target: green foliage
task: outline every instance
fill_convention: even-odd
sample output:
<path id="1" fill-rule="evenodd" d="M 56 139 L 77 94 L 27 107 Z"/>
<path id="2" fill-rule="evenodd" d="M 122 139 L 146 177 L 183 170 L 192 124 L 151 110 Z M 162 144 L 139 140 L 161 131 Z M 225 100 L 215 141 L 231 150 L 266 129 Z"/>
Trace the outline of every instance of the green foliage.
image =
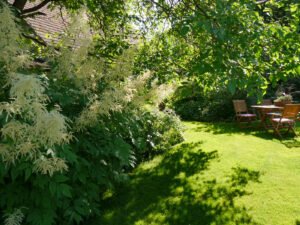
<path id="1" fill-rule="evenodd" d="M 166 149 L 182 140 L 178 118 L 173 115 L 160 112 L 148 112 L 144 106 L 150 103 L 155 103 L 160 86 L 150 81 L 151 73 L 146 73 L 136 77 L 132 76 L 134 49 L 130 49 L 116 58 L 96 58 L 97 49 L 87 21 L 81 17 L 75 19 L 62 41 L 59 53 L 46 48 L 43 53 L 48 59 L 49 71 L 35 75 L 29 66 L 6 67 L 1 73 L 7 80 L 7 93 L 1 93 L 0 114 L 1 137 L 0 142 L 0 196 L 0 210 L 4 215 L 0 220 L 1 224 L 17 224 L 22 221 L 27 225 L 84 224 L 90 219 L 96 221 L 101 213 L 101 196 L 107 189 L 127 180 L 127 174 L 137 163 L 158 152 Z M 17 41 L 12 38 L 8 29 L 2 40 L 14 45 Z M 17 51 L 7 51 L 7 55 L 13 59 L 19 55 L 19 49 L 23 46 L 16 46 Z M 5 13 L 13 24 L 14 18 L 8 8 L 4 8 Z M 0 64 L 7 65 L 11 63 L 0 58 Z M 14 37 L 18 40 L 22 40 L 20 33 L 16 33 Z M 7 25 L 0 23 L 3 28 Z M 76 47 L 70 48 L 73 43 Z"/>
<path id="2" fill-rule="evenodd" d="M 25 207 L 22 211 L 28 224 L 39 225 L 55 224 L 57 220 L 62 224 L 72 224 L 82 222 L 89 218 L 98 218 L 101 203 L 99 197 L 107 188 L 112 188 L 117 184 L 121 182 L 127 181 L 126 171 L 130 170 L 135 167 L 136 163 L 145 159 L 159 151 L 168 148 L 172 145 L 182 141 L 182 137 L 174 123 L 177 119 L 167 114 L 145 112 L 133 115 L 117 113 L 103 119 L 103 122 L 87 129 L 73 134 L 76 139 L 69 144 L 60 147 L 57 156 L 64 159 L 68 164 L 68 171 L 62 174 L 58 173 L 54 173 L 52 177 L 34 172 L 31 164 L 27 161 L 21 161 L 12 166 L 6 167 L 2 166 L 0 180 L 5 186 L 1 189 L 0 194 L 4 196 L 0 202 L 0 208 L 12 209 L 16 207 Z M 21 197 L 14 193 L 23 193 Z"/>
<path id="3" fill-rule="evenodd" d="M 62 5 L 69 10 L 78 12 L 84 4 L 86 16 L 78 19 L 65 34 L 57 52 L 46 48 L 30 55 L 48 58 L 49 71 L 35 75 L 27 63 L 29 58 L 20 30 L 16 24 L 17 20 L 6 5 L 0 4 L 0 38 L 0 84 L 6 86 L 0 93 L 1 106 L 0 175 L 1 193 L 0 209 L 4 214 L 0 223 L 18 223 L 22 220 L 31 225 L 72 224 L 83 224 L 87 221 L 97 221 L 101 208 L 100 196 L 107 189 L 127 180 L 127 173 L 138 163 L 182 140 L 178 119 L 172 113 L 152 112 L 145 110 L 145 104 L 155 103 L 154 97 L 164 92 L 154 88 L 157 84 L 155 77 L 160 83 L 176 78 L 193 78 L 196 82 L 180 89 L 171 102 L 177 112 L 185 119 L 211 120 L 228 119 L 232 114 L 232 98 L 240 90 L 261 98 L 269 85 L 299 74 L 299 3 L 295 1 L 270 1 L 262 7 L 251 0 L 177 1 L 129 1 L 133 4 L 138 3 L 140 15 L 128 16 L 133 11 L 126 1 L 89 0 L 79 1 L 52 1 L 51 7 Z M 128 46 L 129 32 L 133 25 L 128 21 L 135 16 L 141 21 L 146 17 L 146 24 L 151 26 L 154 32 L 165 21 L 168 32 L 160 31 L 141 47 L 137 58 L 133 53 L 137 50 Z M 243 175 L 245 171 L 236 171 Z"/>
<path id="4" fill-rule="evenodd" d="M 299 75 L 298 66 L 300 53 L 299 38 L 299 1 L 269 1 L 263 6 L 251 0 L 236 1 L 230 0 L 198 1 L 178 1 L 172 4 L 167 1 L 162 1 L 149 3 L 148 7 L 145 13 L 150 11 L 156 15 L 156 20 L 169 25 L 169 29 L 153 41 L 155 50 L 142 51 L 144 67 L 155 70 L 157 74 L 170 77 L 174 74 L 184 78 L 188 76 L 199 79 L 206 88 L 217 87 L 221 84 L 226 84 L 231 94 L 239 90 L 244 91 L 261 99 L 266 92 L 268 84 L 276 85 L 279 80 L 286 80 L 286 78 Z M 171 67 L 163 67 L 169 60 L 174 62 Z M 279 12 L 283 12 L 281 16 L 272 14 L 275 9 Z M 154 63 L 161 62 L 162 67 Z M 168 40 L 174 40 L 166 43 L 166 35 Z M 171 51 L 177 48 L 181 51 Z M 164 44 L 168 49 L 163 49 Z M 188 55 L 187 61 L 184 56 Z M 267 20 L 266 16 L 272 18 Z M 155 46 L 163 46 L 158 48 Z"/>
<path id="5" fill-rule="evenodd" d="M 286 81 L 281 83 L 277 89 L 276 91 L 278 92 L 279 91 L 283 92 L 292 96 L 293 101 L 300 102 L 300 91 L 299 93 L 300 87 L 300 79 L 298 78 L 291 78 Z"/>
<path id="6" fill-rule="evenodd" d="M 183 141 L 183 138 L 181 132 L 184 128 L 181 126 L 179 118 L 175 114 L 175 113 L 170 110 L 166 110 L 165 112 L 156 111 L 152 112 L 147 112 L 143 114 L 144 126 L 144 134 L 147 142 L 156 152 L 160 152 L 168 149 L 172 146 Z M 148 151 L 147 155 L 151 155 L 153 153 Z"/>
<path id="7" fill-rule="evenodd" d="M 185 75 L 188 75 L 189 70 L 187 67 L 194 54 L 193 49 L 189 44 L 185 43 L 184 39 L 179 37 L 175 37 L 170 35 L 166 32 L 167 33 L 159 33 L 154 36 L 149 42 L 144 43 L 139 50 L 139 52 L 135 61 L 135 70 L 134 72 L 138 74 L 142 71 L 148 70 L 153 71 L 154 77 L 158 78 L 161 82 L 165 82 L 175 78 L 180 78 Z"/>
<path id="8" fill-rule="evenodd" d="M 169 104 L 182 119 L 186 120 L 209 121 L 218 121 L 231 120 L 234 116 L 234 112 L 232 102 L 233 99 L 246 98 L 246 96 L 243 92 L 232 94 L 227 90 L 225 86 L 213 90 L 207 91 L 199 86 L 194 80 L 189 82 L 183 82 L 174 93 L 168 104 Z"/>

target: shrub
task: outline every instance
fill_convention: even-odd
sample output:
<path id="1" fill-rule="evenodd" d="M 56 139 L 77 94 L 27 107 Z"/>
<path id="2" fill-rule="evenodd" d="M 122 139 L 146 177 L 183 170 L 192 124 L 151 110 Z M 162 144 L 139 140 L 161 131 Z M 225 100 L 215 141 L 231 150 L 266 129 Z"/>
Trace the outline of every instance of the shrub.
<path id="1" fill-rule="evenodd" d="M 147 135 L 149 138 L 148 142 L 149 142 L 156 152 L 161 152 L 168 149 L 172 146 L 183 141 L 183 137 L 181 133 L 183 128 L 178 117 L 176 115 L 172 110 L 166 110 L 162 112 L 156 110 L 156 111 L 145 113 L 148 115 L 144 115 L 144 119 L 148 120 L 146 124 L 146 130 L 148 134 Z M 150 124 L 149 121 L 154 121 Z"/>
<path id="2" fill-rule="evenodd" d="M 233 95 L 224 87 L 220 86 L 220 88 L 215 90 L 206 92 L 195 82 L 191 81 L 192 82 L 185 82 L 177 89 L 172 97 L 168 103 L 170 107 L 174 109 L 174 110 L 182 119 L 186 120 L 209 121 L 220 121 L 231 120 L 234 116 L 234 111 L 232 103 L 232 99 L 246 98 L 246 96 L 243 92 L 237 93 Z"/>
<path id="3" fill-rule="evenodd" d="M 50 72 L 34 75 L 31 69 L 24 64 L 17 67 L 14 60 L 18 61 L 21 51 L 16 51 L 23 46 L 18 45 L 20 37 L 17 28 L 12 26 L 14 19 L 8 8 L 2 7 L 0 2 L 0 16 L 4 12 L 10 23 L 0 23 L 0 31 L 5 29 L 5 33 L 0 32 L 1 40 L 17 47 L 9 49 L 0 44 L 0 50 L 6 57 L 0 57 L 1 75 L 6 84 L 6 92 L 0 92 L 0 126 L 1 130 L 0 149 L 0 211 L 4 214 L 0 218 L 0 224 L 9 224 L 50 225 L 85 224 L 90 219 L 96 221 L 101 212 L 101 194 L 108 188 L 127 180 L 127 173 L 140 161 L 153 154 L 166 149 L 182 140 L 177 118 L 171 114 L 145 111 L 143 105 L 154 100 L 148 93 L 154 92 L 149 80 L 150 72 L 134 78 L 131 72 L 132 60 L 134 56 L 131 49 L 112 61 L 97 58 L 89 52 L 95 51 L 87 24 L 82 20 L 71 27 L 75 33 L 65 40 L 66 42 L 75 41 L 76 48 L 69 48 L 71 44 L 62 44 L 60 51 L 48 53 Z"/>

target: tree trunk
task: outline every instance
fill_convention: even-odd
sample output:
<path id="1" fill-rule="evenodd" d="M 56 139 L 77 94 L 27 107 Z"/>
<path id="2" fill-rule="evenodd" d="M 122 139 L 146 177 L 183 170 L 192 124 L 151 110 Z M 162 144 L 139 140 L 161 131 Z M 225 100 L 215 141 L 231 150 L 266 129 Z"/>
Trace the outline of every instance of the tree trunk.
<path id="1" fill-rule="evenodd" d="M 13 6 L 20 10 L 20 11 L 24 11 L 23 10 L 27 2 L 27 0 L 15 0 L 13 4 Z"/>

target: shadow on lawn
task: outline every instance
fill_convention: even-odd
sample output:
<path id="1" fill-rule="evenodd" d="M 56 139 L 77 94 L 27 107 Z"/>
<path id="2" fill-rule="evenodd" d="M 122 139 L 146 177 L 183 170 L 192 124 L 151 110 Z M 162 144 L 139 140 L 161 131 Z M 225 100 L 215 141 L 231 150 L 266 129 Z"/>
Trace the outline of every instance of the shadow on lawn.
<path id="1" fill-rule="evenodd" d="M 257 124 L 253 125 L 253 127 L 245 128 L 240 128 L 236 123 L 222 122 L 219 122 L 215 123 L 204 123 L 206 124 L 192 123 L 197 125 L 199 125 L 191 130 L 198 132 L 209 132 L 215 134 L 226 134 L 230 135 L 234 134 L 253 135 L 261 137 L 267 139 L 272 139 L 274 138 L 273 134 L 264 130 Z"/>
<path id="2" fill-rule="evenodd" d="M 217 122 L 219 123 L 204 123 L 206 124 L 192 123 L 197 125 L 199 125 L 191 130 L 198 132 L 209 132 L 215 134 L 226 134 L 230 135 L 234 134 L 251 135 L 259 137 L 268 140 L 279 140 L 278 138 L 271 129 L 267 131 L 263 129 L 257 124 L 254 126 L 250 128 L 241 128 L 235 123 Z M 300 142 L 296 140 L 294 135 L 290 133 L 289 134 L 285 134 L 283 130 L 283 137 L 284 139 L 280 142 L 285 145 L 289 148 L 300 147 Z M 300 130 L 298 127 L 297 132 L 298 134 Z M 298 126 L 300 125 L 299 123 Z"/>
<path id="3" fill-rule="evenodd" d="M 228 176 L 226 182 L 221 184 L 215 180 L 204 180 L 200 177 L 208 168 L 210 161 L 214 160 L 218 158 L 217 151 L 205 152 L 199 149 L 199 144 L 189 143 L 180 146 L 165 154 L 161 160 L 151 168 L 143 168 L 136 171 L 128 185 L 120 187 L 112 197 L 105 199 L 104 205 L 110 207 L 112 211 L 106 214 L 103 224 L 124 225 L 144 225 L 148 224 L 157 225 L 195 225 L 218 224 L 255 224 L 245 207 L 238 206 L 235 202 L 236 199 L 247 194 L 245 188 L 249 181 L 259 182 L 259 172 L 255 171 L 251 171 L 245 168 L 234 168 L 232 174 Z"/>
<path id="4" fill-rule="evenodd" d="M 261 131 L 261 130 L 258 125 L 248 128 L 241 128 L 235 123 L 224 122 L 208 123 L 200 123 L 202 124 L 192 122 L 192 124 L 199 125 L 191 130 L 198 132 L 210 132 L 214 134 L 232 134 L 236 133 L 245 134 L 251 134 L 255 131 Z"/>
<path id="5" fill-rule="evenodd" d="M 288 148 L 299 148 L 300 146 L 300 141 L 293 138 L 289 138 L 291 139 L 283 140 L 282 143 Z"/>

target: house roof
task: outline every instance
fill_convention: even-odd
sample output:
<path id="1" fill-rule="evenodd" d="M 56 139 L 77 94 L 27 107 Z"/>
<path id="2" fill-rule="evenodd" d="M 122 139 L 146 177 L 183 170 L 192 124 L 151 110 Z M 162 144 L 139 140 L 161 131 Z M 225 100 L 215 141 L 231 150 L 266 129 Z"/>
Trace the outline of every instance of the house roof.
<path id="1" fill-rule="evenodd" d="M 49 4 L 39 10 L 40 13 L 35 15 L 32 17 L 26 17 L 25 20 L 33 29 L 40 39 L 47 44 L 56 43 L 57 43 L 59 39 L 59 35 L 63 33 L 65 30 L 68 23 L 68 19 L 64 10 L 56 7 L 54 8 L 49 8 Z M 40 1 L 37 1 L 33 2 L 27 2 L 24 9 L 32 8 L 40 3 Z M 14 0 L 8 0 L 9 3 L 12 4 Z"/>

